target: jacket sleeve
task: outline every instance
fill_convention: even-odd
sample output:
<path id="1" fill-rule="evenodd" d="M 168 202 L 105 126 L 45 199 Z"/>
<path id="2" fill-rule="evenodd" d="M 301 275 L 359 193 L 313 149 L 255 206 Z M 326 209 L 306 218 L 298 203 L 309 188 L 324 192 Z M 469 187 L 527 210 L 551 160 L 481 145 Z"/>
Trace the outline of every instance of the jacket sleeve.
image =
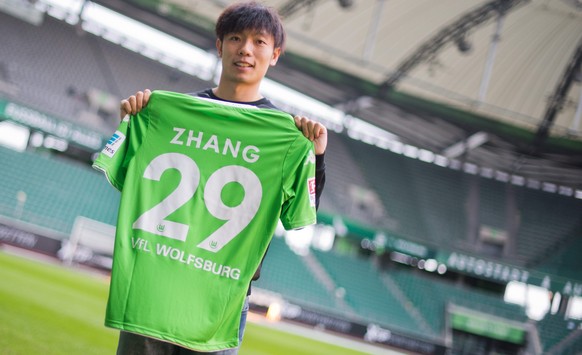
<path id="1" fill-rule="evenodd" d="M 326 176 L 325 173 L 325 169 L 324 154 L 316 155 L 316 169 L 315 173 L 316 185 L 316 210 L 319 206 L 320 197 L 323 191 L 325 184 L 325 180 Z"/>

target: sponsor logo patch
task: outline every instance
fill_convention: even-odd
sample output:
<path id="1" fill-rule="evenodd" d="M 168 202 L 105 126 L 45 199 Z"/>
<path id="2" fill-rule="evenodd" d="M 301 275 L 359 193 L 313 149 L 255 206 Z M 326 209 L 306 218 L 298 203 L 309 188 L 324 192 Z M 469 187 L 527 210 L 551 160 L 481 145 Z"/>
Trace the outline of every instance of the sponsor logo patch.
<path id="1" fill-rule="evenodd" d="M 310 201 L 310 205 L 314 207 L 316 204 L 316 182 L 314 177 L 310 178 L 308 178 L 307 182 L 308 186 L 309 196 Z"/>
<path id="2" fill-rule="evenodd" d="M 124 134 L 119 131 L 116 131 L 107 143 L 102 151 L 102 153 L 108 156 L 109 157 L 113 157 L 119 147 L 125 139 L 126 137 Z"/>

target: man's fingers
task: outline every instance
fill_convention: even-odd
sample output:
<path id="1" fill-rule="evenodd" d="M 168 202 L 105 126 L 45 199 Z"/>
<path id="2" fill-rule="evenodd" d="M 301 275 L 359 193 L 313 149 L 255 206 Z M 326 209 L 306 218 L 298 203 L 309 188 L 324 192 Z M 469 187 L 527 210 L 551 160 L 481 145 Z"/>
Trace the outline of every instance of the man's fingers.
<path id="1" fill-rule="evenodd" d="M 314 139 L 318 139 L 323 132 L 324 128 L 320 123 L 316 122 L 315 122 L 313 126 L 313 135 Z"/>
<path id="2" fill-rule="evenodd" d="M 129 98 L 135 98 L 135 104 L 133 104 L 133 101 L 129 101 L 132 103 L 132 114 L 136 114 L 140 112 L 147 104 L 149 100 L 151 93 L 152 92 L 148 89 L 143 90 L 145 91 L 141 91 L 135 92 L 137 93 Z"/>
<path id="3" fill-rule="evenodd" d="M 300 116 L 294 116 L 295 126 L 301 131 L 304 136 L 314 143 L 315 149 L 315 154 L 324 154 L 327 144 L 327 131 L 326 127 L 322 124 L 311 120 L 306 117 Z"/>
<path id="4" fill-rule="evenodd" d="M 305 135 L 304 125 L 303 123 L 304 121 L 302 117 L 300 116 L 294 116 L 294 119 L 296 127 Z"/>
<path id="5" fill-rule="evenodd" d="M 304 136 L 310 140 L 313 140 L 313 136 L 311 126 L 308 122 L 303 122 L 303 132 Z"/>
<path id="6" fill-rule="evenodd" d="M 127 114 L 131 113 L 131 108 L 130 104 L 128 100 L 125 99 L 121 101 L 120 106 L 120 119 L 123 119 Z"/>
<path id="7" fill-rule="evenodd" d="M 147 89 L 145 89 L 144 91 L 143 102 L 143 106 L 141 107 L 145 107 L 147 104 L 149 100 L 149 98 L 151 94 L 151 90 Z"/>
<path id="8" fill-rule="evenodd" d="M 295 116 L 294 118 L 297 128 L 301 130 L 304 136 L 309 139 L 312 140 L 314 139 L 313 130 L 313 121 L 311 121 L 305 117 L 301 116 Z"/>
<path id="9" fill-rule="evenodd" d="M 294 121 L 297 128 L 301 130 L 302 129 L 301 126 L 301 117 L 299 116 L 294 116 Z"/>
<path id="10" fill-rule="evenodd" d="M 149 100 L 151 92 L 148 88 L 143 91 L 139 91 L 134 95 L 129 96 L 127 99 L 121 100 L 120 107 L 120 118 L 122 119 L 129 114 L 134 115 L 140 112 L 147 104 Z"/>
<path id="11" fill-rule="evenodd" d="M 136 100 L 135 110 L 134 110 L 133 114 L 135 114 L 140 111 L 143 105 L 143 100 L 144 94 L 142 91 L 138 91 L 135 96 Z"/>
<path id="12" fill-rule="evenodd" d="M 136 102 L 137 100 L 135 95 L 133 95 L 127 98 L 128 101 L 130 106 L 130 112 L 133 116 L 136 112 Z"/>

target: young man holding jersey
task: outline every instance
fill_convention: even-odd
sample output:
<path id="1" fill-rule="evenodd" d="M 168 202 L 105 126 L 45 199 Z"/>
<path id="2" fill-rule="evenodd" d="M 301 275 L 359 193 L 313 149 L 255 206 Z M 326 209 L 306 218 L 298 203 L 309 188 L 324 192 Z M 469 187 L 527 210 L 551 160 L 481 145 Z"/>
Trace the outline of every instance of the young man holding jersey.
<path id="1" fill-rule="evenodd" d="M 222 73 L 217 87 L 192 94 L 197 97 L 252 106 L 262 109 L 277 109 L 274 105 L 259 93 L 260 84 L 270 66 L 274 66 L 285 47 L 285 34 L 280 19 L 274 10 L 253 2 L 230 5 L 220 16 L 216 25 L 216 47 L 222 62 Z M 295 126 L 314 144 L 315 160 L 315 205 L 317 206 L 325 181 L 325 167 L 323 158 L 327 143 L 327 132 L 324 126 L 305 117 L 294 116 Z M 128 332 L 121 331 L 118 354 L 197 354 L 198 352 L 167 342 Z M 149 103 L 151 92 L 145 89 L 121 102 L 121 116 L 139 113 Z M 248 300 L 242 310 L 239 329 L 239 342 L 242 341 L 248 307 Z M 216 351 L 214 354 L 237 354 L 238 348 Z M 252 279 L 259 279 L 262 260 Z"/>

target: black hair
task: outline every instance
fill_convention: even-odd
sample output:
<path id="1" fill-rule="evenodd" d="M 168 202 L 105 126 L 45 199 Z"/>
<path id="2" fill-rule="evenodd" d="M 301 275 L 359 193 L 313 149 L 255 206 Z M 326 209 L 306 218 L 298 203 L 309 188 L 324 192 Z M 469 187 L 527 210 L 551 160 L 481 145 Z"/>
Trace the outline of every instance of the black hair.
<path id="1" fill-rule="evenodd" d="M 282 53 L 284 50 L 286 36 L 281 19 L 276 10 L 251 0 L 251 2 L 236 3 L 226 8 L 219 17 L 216 24 L 215 31 L 218 39 L 223 41 L 225 35 L 232 33 L 239 33 L 248 30 L 255 30 L 264 31 L 272 35 L 274 39 L 274 48 L 280 48 Z"/>

